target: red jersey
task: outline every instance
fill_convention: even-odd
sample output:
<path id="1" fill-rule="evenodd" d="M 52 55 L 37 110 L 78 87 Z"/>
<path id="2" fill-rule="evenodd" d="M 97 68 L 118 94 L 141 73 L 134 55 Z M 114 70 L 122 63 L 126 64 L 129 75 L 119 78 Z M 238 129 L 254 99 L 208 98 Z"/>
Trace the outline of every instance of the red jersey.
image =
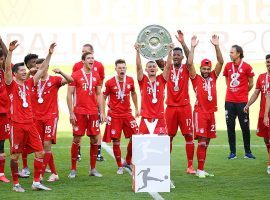
<path id="1" fill-rule="evenodd" d="M 58 91 L 61 86 L 62 86 L 61 81 L 62 83 L 62 77 L 58 76 L 48 76 L 48 79 L 43 81 L 38 82 L 35 86 L 32 99 L 34 114 L 37 119 L 42 120 L 52 119 L 58 117 Z M 40 88 L 40 92 L 42 92 L 41 99 L 39 96 L 38 88 Z M 38 102 L 41 101 L 43 102 Z"/>
<path id="2" fill-rule="evenodd" d="M 156 81 L 152 82 L 148 79 L 148 76 L 144 75 L 141 81 L 138 81 L 140 89 L 141 95 L 141 109 L 140 113 L 142 117 L 149 118 L 157 118 L 159 119 L 164 118 L 164 90 L 167 82 L 164 78 L 162 74 L 161 74 L 156 77 Z M 156 98 L 153 97 L 153 93 L 155 86 L 156 88 Z"/>
<path id="3" fill-rule="evenodd" d="M 72 74 L 73 82 L 69 85 L 75 87 L 74 104 L 74 113 L 81 114 L 89 114 L 91 115 L 98 114 L 98 107 L 96 95 L 96 88 L 97 86 L 101 86 L 101 81 L 97 73 L 92 73 L 92 88 L 90 82 L 91 74 L 89 73 L 85 74 L 87 81 L 85 78 L 83 73 L 83 69 L 77 71 Z"/>
<path id="4" fill-rule="evenodd" d="M 208 79 L 204 79 L 201 75 L 196 74 L 195 78 L 191 80 L 193 86 L 194 92 L 195 90 L 197 100 L 196 100 L 195 104 L 194 109 L 195 112 L 204 113 L 212 113 L 217 111 L 217 104 L 216 87 L 216 83 L 217 77 L 215 72 L 214 70 L 210 73 L 210 77 Z"/>
<path id="5" fill-rule="evenodd" d="M 11 120 L 18 123 L 29 123 L 33 122 L 32 103 L 31 101 L 32 91 L 34 84 L 33 78 L 31 78 L 25 81 L 23 86 L 20 85 L 15 81 L 13 79 L 10 85 L 6 85 L 7 92 L 9 96 L 11 104 L 10 108 Z M 24 108 L 24 102 L 22 97 L 25 92 L 25 102 L 26 106 Z"/>
<path id="6" fill-rule="evenodd" d="M 168 82 L 167 85 L 167 95 L 166 104 L 169 106 L 183 106 L 189 104 L 190 104 L 190 100 L 188 92 L 189 70 L 188 72 L 186 65 L 184 63 L 179 69 L 175 69 L 175 73 L 174 74 L 173 65 L 171 65 L 170 69 Z M 177 87 L 175 87 L 175 78 L 179 77 Z"/>
<path id="7" fill-rule="evenodd" d="M 266 96 L 265 96 L 268 91 L 269 93 L 269 87 L 270 79 L 269 75 L 266 74 L 268 73 L 262 73 L 264 74 L 260 74 L 257 80 L 256 86 L 255 90 L 256 89 L 260 90 L 261 94 L 260 108 L 259 117 L 264 117 L 265 107 L 266 100 Z"/>
<path id="8" fill-rule="evenodd" d="M 104 68 L 103 64 L 101 62 L 94 60 L 93 66 L 92 70 L 93 68 L 93 71 L 98 73 L 101 80 L 104 80 L 105 77 Z M 72 73 L 73 73 L 83 68 L 83 64 L 81 60 L 80 62 L 75 63 L 72 69 Z"/>
<path id="9" fill-rule="evenodd" d="M 117 84 L 116 77 L 114 77 L 105 82 L 105 90 L 103 93 L 104 95 L 109 96 L 109 100 L 108 104 L 109 108 L 108 113 L 111 116 L 115 118 L 124 118 L 129 116 L 132 115 L 132 111 L 130 105 L 130 93 L 135 91 L 134 82 L 133 78 L 128 76 L 126 76 L 126 80 L 124 85 L 124 81 L 120 82 L 119 83 L 120 89 L 120 93 L 119 94 L 119 89 Z M 123 100 L 121 97 L 121 92 L 123 92 Z M 125 89 L 122 88 L 126 87 L 125 88 Z"/>
<path id="10" fill-rule="evenodd" d="M 233 65 L 233 62 L 231 62 L 227 63 L 223 72 L 223 74 L 226 78 L 227 80 L 227 84 L 226 101 L 230 102 L 241 103 L 246 103 L 248 100 L 248 78 L 254 77 L 254 73 L 252 67 L 248 64 L 244 62 L 243 63 L 242 59 L 238 65 Z"/>
<path id="11" fill-rule="evenodd" d="M 9 108 L 10 104 L 8 96 L 6 89 L 6 86 L 4 78 L 4 72 L 1 68 L 0 70 L 0 113 L 7 113 L 9 112 Z"/>

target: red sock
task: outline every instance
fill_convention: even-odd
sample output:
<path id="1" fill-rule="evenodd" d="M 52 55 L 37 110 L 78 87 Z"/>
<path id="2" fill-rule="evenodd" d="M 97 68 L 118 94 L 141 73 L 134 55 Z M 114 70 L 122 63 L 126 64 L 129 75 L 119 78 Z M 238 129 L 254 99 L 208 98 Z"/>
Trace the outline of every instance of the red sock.
<path id="1" fill-rule="evenodd" d="M 194 143 L 192 133 L 191 135 L 187 134 L 188 135 L 184 135 L 186 143 L 186 155 L 188 163 L 188 167 L 192 166 L 193 165 L 194 149 Z"/>
<path id="2" fill-rule="evenodd" d="M 35 157 L 34 162 L 34 181 L 36 182 L 40 182 L 40 175 L 42 174 L 43 170 L 43 160 L 44 160 L 43 158 L 39 158 Z"/>
<path id="3" fill-rule="evenodd" d="M 95 144 L 90 144 L 90 163 L 91 169 L 94 169 L 96 166 L 96 161 L 98 150 L 98 145 L 97 143 Z"/>
<path id="4" fill-rule="evenodd" d="M 198 143 L 197 152 L 198 168 L 200 170 L 204 170 L 204 166 L 206 155 L 206 143 L 207 142 L 203 141 Z"/>
<path id="5" fill-rule="evenodd" d="M 114 154 L 118 167 L 122 167 L 121 155 L 120 142 L 121 141 L 116 141 L 118 142 L 113 142 L 113 150 Z"/>
<path id="6" fill-rule="evenodd" d="M 10 166 L 12 175 L 13 183 L 14 185 L 19 183 L 18 180 L 18 161 L 16 160 L 11 159 L 10 162 Z"/>
<path id="7" fill-rule="evenodd" d="M 71 165 L 71 170 L 76 170 L 76 165 L 78 153 L 79 144 L 74 142 L 73 140 L 71 148 L 71 161 L 72 167 Z"/>
<path id="8" fill-rule="evenodd" d="M 131 164 L 132 154 L 132 141 L 130 140 L 127 147 L 126 162 L 129 166 Z"/>
<path id="9" fill-rule="evenodd" d="M 52 153 L 50 152 L 52 151 L 47 151 L 49 152 L 45 152 L 45 153 L 43 161 L 42 176 L 44 176 L 45 170 L 47 166 L 47 165 L 49 162 L 51 158 Z"/>
<path id="10" fill-rule="evenodd" d="M 172 151 L 172 149 L 173 137 L 170 137 L 170 154 Z"/>
<path id="11" fill-rule="evenodd" d="M 52 152 L 51 157 L 49 163 L 48 163 L 52 173 L 55 174 L 57 174 L 54 162 L 54 157 Z"/>
<path id="12" fill-rule="evenodd" d="M 3 154 L 1 155 L 0 156 L 0 173 L 4 173 L 5 159 L 5 155 Z"/>
<path id="13" fill-rule="evenodd" d="M 23 168 L 28 168 L 28 164 L 27 160 L 28 154 L 26 149 L 24 148 L 22 152 L 22 156 Z"/>

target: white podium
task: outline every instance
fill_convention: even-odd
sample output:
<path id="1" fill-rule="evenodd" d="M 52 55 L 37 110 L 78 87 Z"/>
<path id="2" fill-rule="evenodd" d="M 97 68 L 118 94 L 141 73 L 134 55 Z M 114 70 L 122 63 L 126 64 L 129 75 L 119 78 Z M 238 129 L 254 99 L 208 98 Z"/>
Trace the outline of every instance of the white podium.
<path id="1" fill-rule="evenodd" d="M 170 139 L 168 135 L 160 136 L 151 134 L 149 135 L 132 135 L 132 157 L 133 169 L 132 171 L 133 175 L 133 179 L 132 188 L 134 192 L 170 192 Z"/>

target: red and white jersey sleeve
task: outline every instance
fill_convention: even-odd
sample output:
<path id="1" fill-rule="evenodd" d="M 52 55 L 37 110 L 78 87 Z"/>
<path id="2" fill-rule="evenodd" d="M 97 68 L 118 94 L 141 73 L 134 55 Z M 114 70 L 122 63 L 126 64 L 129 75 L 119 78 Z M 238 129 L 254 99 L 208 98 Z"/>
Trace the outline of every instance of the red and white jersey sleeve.
<path id="1" fill-rule="evenodd" d="M 162 74 L 161 74 L 156 77 L 156 85 L 157 83 L 156 94 L 157 102 L 155 103 L 152 102 L 153 96 L 153 92 L 151 88 L 149 78 L 145 75 L 143 75 L 142 81 L 138 81 L 140 89 L 141 95 L 141 109 L 140 113 L 142 117 L 149 118 L 157 118 L 159 119 L 164 118 L 164 95 L 166 83 L 167 82 L 164 78 Z"/>
<path id="2" fill-rule="evenodd" d="M 175 84 L 173 76 L 174 76 L 173 69 L 172 65 L 170 68 L 169 77 L 167 84 L 167 95 L 166 104 L 169 106 L 183 106 L 189 104 L 190 104 L 190 100 L 188 91 L 189 73 L 185 64 L 180 68 L 179 69 L 175 69 L 177 75 L 178 71 L 179 70 L 180 70 L 179 74 L 179 78 L 178 85 L 179 90 L 177 91 L 174 90 Z"/>
<path id="3" fill-rule="evenodd" d="M 81 114 L 89 114 L 91 115 L 98 114 L 98 106 L 97 101 L 96 90 L 97 86 L 101 86 L 101 81 L 98 74 L 96 73 L 92 73 L 92 87 L 91 91 L 88 84 L 83 75 L 82 70 L 75 71 L 72 75 L 74 81 L 69 85 L 75 87 L 74 104 L 74 113 Z M 90 73 L 85 75 L 89 81 L 90 78 Z"/>
<path id="4" fill-rule="evenodd" d="M 59 88 L 63 85 L 61 83 L 63 78 L 59 76 L 49 76 L 48 80 L 46 81 L 41 81 L 41 88 L 44 86 L 44 91 L 43 89 L 42 96 L 43 102 L 41 103 L 38 102 L 39 97 L 38 96 L 38 83 L 36 84 L 33 95 L 34 96 L 33 101 L 33 105 L 35 117 L 42 120 L 51 119 L 58 117 L 58 92 Z"/>
<path id="5" fill-rule="evenodd" d="M 200 75 L 196 74 L 195 78 L 191 80 L 193 86 L 194 92 L 195 90 L 197 100 L 196 100 L 195 104 L 194 109 L 195 112 L 206 113 L 212 113 L 217 111 L 217 102 L 216 87 L 216 83 L 217 77 L 215 71 L 212 71 L 208 80 L 210 81 L 211 89 L 211 93 L 212 101 L 208 100 L 208 89 L 206 80 Z"/>
<path id="6" fill-rule="evenodd" d="M 125 88 L 123 102 L 120 97 L 119 99 L 118 96 L 118 89 L 115 77 L 112 78 L 108 80 L 105 84 L 105 89 L 103 93 L 103 95 L 108 96 L 108 104 L 109 108 L 108 113 L 111 116 L 115 118 L 124 118 L 129 116 L 132 115 L 132 111 L 130 106 L 130 94 L 135 91 L 134 82 L 133 78 L 128 76 L 126 76 L 126 84 Z M 119 82 L 119 84 L 122 91 L 123 89 L 123 82 Z"/>
<path id="7" fill-rule="evenodd" d="M 9 96 L 11 105 L 10 104 L 10 108 L 11 120 L 18 123 L 29 123 L 33 122 L 32 104 L 31 100 L 32 92 L 32 88 L 34 85 L 33 77 L 24 82 L 25 88 L 26 97 L 26 101 L 28 105 L 27 108 L 23 107 L 23 101 L 20 95 L 20 91 L 23 91 L 23 86 L 19 85 L 13 80 L 12 81 L 10 85 L 6 85 L 7 92 Z M 18 90 L 20 86 L 21 90 Z"/>
<path id="8" fill-rule="evenodd" d="M 235 66 L 235 73 L 238 73 L 239 77 L 235 79 L 235 75 L 233 73 L 233 64 L 234 63 L 231 62 L 227 63 L 224 69 L 223 74 L 226 78 L 227 82 L 226 101 L 231 102 L 240 103 L 244 103 L 248 101 L 248 78 L 254 77 L 254 73 L 252 67 L 248 64 L 244 62 L 243 63 L 240 69 L 239 66 Z"/>
<path id="9" fill-rule="evenodd" d="M 4 78 L 4 72 L 1 68 L 0 70 L 0 113 L 9 113 L 10 102 L 8 96 L 6 89 L 6 86 Z"/>
<path id="10" fill-rule="evenodd" d="M 256 89 L 260 90 L 261 94 L 260 108 L 259 117 L 264 117 L 265 108 L 266 98 L 266 94 L 270 92 L 269 89 L 270 77 L 266 74 L 268 73 L 262 73 L 264 74 L 260 74 L 257 80 L 256 85 Z M 267 78 L 268 80 L 265 79 Z M 267 84 L 268 81 L 268 86 Z"/>

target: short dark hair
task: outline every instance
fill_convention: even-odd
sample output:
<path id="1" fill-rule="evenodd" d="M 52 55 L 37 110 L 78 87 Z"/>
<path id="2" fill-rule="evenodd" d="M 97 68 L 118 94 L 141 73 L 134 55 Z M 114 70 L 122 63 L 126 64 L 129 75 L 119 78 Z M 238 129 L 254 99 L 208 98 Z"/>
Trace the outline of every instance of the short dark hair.
<path id="1" fill-rule="evenodd" d="M 125 60 L 123 59 L 117 59 L 115 62 L 115 66 L 117 66 L 117 64 L 126 64 Z"/>
<path id="2" fill-rule="evenodd" d="M 81 60 L 85 60 L 86 56 L 93 53 L 89 52 L 86 52 L 82 54 L 81 59 Z"/>
<path id="3" fill-rule="evenodd" d="M 233 45 L 232 48 L 235 48 L 237 53 L 240 53 L 240 57 L 241 59 L 244 58 L 244 55 L 242 47 L 238 45 Z"/>
<path id="4" fill-rule="evenodd" d="M 43 58 L 39 58 L 38 60 L 37 58 L 36 64 L 42 64 L 43 63 L 45 59 Z"/>
<path id="5" fill-rule="evenodd" d="M 29 53 L 29 54 L 25 56 L 24 61 L 24 62 L 27 67 L 27 63 L 32 59 L 38 59 L 38 55 Z"/>
<path id="6" fill-rule="evenodd" d="M 18 73 L 17 72 L 20 66 L 24 66 L 24 62 L 19 62 L 21 63 L 16 63 L 12 68 L 12 72 L 14 73 Z"/>
<path id="7" fill-rule="evenodd" d="M 269 54 L 268 55 L 267 54 L 265 58 L 266 60 L 270 58 L 270 54 Z"/>
<path id="8" fill-rule="evenodd" d="M 175 51 L 180 51 L 182 54 L 183 50 L 179 47 L 176 47 L 172 50 Z"/>
<path id="9" fill-rule="evenodd" d="M 0 57 L 4 56 L 3 50 L 0 48 Z"/>
<path id="10" fill-rule="evenodd" d="M 83 47 L 88 47 L 92 50 L 90 51 L 94 51 L 94 49 L 92 45 L 88 43 L 86 44 L 84 44 Z"/>

